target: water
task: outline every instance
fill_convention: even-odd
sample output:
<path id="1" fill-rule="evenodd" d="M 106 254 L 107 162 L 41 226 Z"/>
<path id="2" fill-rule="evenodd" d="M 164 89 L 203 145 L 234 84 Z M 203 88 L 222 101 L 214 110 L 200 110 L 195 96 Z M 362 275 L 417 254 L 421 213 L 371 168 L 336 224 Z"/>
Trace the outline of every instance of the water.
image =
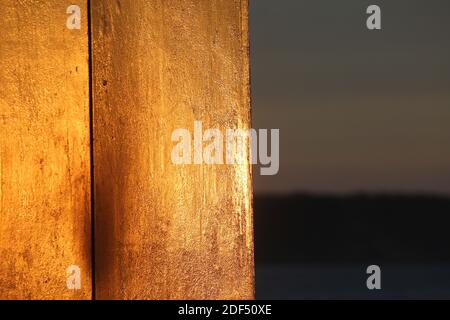
<path id="1" fill-rule="evenodd" d="M 450 264 L 416 265 L 381 265 L 381 290 L 368 290 L 366 286 L 367 275 L 366 271 L 367 265 L 325 265 L 276 264 L 272 265 L 257 265 L 256 272 L 256 293 L 257 299 L 450 299 Z"/>

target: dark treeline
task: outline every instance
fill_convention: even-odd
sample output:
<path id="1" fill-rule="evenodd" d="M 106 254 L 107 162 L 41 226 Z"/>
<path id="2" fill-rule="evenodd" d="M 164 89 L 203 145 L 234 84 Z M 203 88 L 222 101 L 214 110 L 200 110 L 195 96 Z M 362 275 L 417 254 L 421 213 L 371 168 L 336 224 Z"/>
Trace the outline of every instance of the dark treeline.
<path id="1" fill-rule="evenodd" d="M 450 261 L 450 197 L 419 195 L 364 195 L 338 196 L 298 194 L 288 196 L 256 195 L 254 199 L 255 217 L 255 247 L 257 263 L 382 263 L 429 263 Z"/>

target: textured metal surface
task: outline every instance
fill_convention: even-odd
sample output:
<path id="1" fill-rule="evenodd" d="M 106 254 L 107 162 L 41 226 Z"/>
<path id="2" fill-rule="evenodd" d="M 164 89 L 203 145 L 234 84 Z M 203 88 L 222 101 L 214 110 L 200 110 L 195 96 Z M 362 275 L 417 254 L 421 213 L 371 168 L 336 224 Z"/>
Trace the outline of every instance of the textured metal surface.
<path id="1" fill-rule="evenodd" d="M 90 190 L 88 64 L 87 15 L 82 15 L 82 30 L 67 30 L 66 25 L 66 8 L 71 4 L 79 4 L 83 13 L 87 13 L 86 1 L 71 2 L 60 0 L 35 1 L 27 0 L 1 0 L 0 5 L 0 261 L 0 299 L 91 299 L 90 224 Z M 81 290 L 68 290 L 66 283 L 67 277 L 66 270 L 69 265 L 78 265 L 81 269 Z"/>
<path id="2" fill-rule="evenodd" d="M 253 298 L 254 288 L 252 210 L 251 203 L 251 177 L 249 165 L 173 165 L 170 156 L 174 144 L 171 140 L 172 131 L 178 128 L 188 128 L 192 133 L 194 120 L 203 120 L 203 128 L 248 128 L 250 124 L 247 0 L 179 0 L 161 1 L 123 0 L 119 1 L 92 1 L 94 81 L 94 147 L 96 234 L 96 294 L 99 299 Z"/>

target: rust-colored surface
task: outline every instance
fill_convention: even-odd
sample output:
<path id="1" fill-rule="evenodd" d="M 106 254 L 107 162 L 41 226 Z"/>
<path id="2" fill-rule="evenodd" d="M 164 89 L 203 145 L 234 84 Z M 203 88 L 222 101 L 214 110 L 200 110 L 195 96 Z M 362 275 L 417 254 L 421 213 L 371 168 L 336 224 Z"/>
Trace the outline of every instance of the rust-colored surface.
<path id="1" fill-rule="evenodd" d="M 179 0 L 161 1 L 124 0 L 120 1 L 92 1 L 94 81 L 94 147 L 96 235 L 96 294 L 98 299 L 149 299 L 254 298 L 253 242 L 250 165 L 174 165 L 171 161 L 171 152 L 175 143 L 171 141 L 172 130 L 186 128 L 193 132 L 194 120 L 202 120 L 204 129 L 248 128 L 250 124 L 247 1 L 233 0 Z"/>
<path id="2" fill-rule="evenodd" d="M 90 224 L 90 188 L 88 70 L 87 13 L 86 1 L 48 0 L 44 1 L 18 0 L 1 0 L 0 5 L 0 212 L 0 299 L 91 299 Z M 82 30 L 67 30 L 66 25 L 66 8 L 71 4 L 78 4 L 82 10 Z M 67 277 L 66 270 L 69 265 L 78 265 L 81 269 L 81 290 L 68 290 L 66 283 Z"/>

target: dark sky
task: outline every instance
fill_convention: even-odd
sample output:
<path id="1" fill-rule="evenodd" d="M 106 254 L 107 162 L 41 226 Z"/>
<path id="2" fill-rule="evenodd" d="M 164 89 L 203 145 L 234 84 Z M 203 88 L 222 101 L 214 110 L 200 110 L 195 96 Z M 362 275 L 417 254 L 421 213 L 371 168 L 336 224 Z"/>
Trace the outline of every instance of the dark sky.
<path id="1" fill-rule="evenodd" d="M 336 0 L 250 0 L 253 118 L 253 128 L 280 128 L 280 173 L 276 176 L 259 177 L 259 170 L 255 170 L 254 179 L 255 192 L 289 192 L 300 191 L 323 192 L 427 192 L 450 193 L 450 0 L 398 0 L 392 1 Z M 382 10 L 382 31 L 369 31 L 366 27 L 366 8 L 371 4 L 378 4 Z"/>

